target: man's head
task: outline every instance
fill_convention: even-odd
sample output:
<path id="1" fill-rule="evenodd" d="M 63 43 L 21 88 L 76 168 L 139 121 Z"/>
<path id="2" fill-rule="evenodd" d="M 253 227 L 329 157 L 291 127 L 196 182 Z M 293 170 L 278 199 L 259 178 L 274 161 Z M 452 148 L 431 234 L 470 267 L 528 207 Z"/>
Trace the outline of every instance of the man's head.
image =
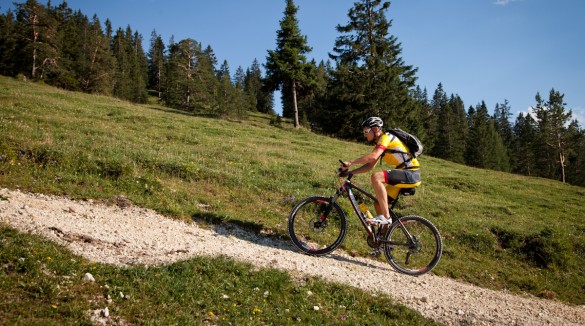
<path id="1" fill-rule="evenodd" d="M 363 121 L 361 125 L 363 133 L 364 133 L 364 137 L 366 137 L 368 141 L 372 142 L 373 141 L 380 135 L 382 126 L 383 126 L 383 122 L 381 118 L 377 117 L 370 117 Z"/>

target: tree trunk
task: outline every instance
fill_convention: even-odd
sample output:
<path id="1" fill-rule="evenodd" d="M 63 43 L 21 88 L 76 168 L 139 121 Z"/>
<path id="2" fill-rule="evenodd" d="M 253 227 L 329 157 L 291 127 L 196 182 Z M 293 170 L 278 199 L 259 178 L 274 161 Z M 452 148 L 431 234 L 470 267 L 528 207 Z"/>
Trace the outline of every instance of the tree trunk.
<path id="1" fill-rule="evenodd" d="M 35 79 L 36 75 L 37 65 L 36 67 L 37 53 L 37 42 L 39 33 L 37 32 L 36 27 L 38 22 L 36 13 L 35 15 L 34 13 L 32 16 L 33 37 L 33 52 L 32 57 L 33 55 L 31 77 L 33 79 Z"/>
<path id="2" fill-rule="evenodd" d="M 296 81 L 293 80 L 292 83 L 292 93 L 293 97 L 294 117 L 294 126 L 295 128 L 299 128 L 299 117 L 297 104 L 296 87 Z"/>
<path id="3" fill-rule="evenodd" d="M 564 183 L 566 182 L 565 169 L 565 158 L 562 152 L 560 154 L 559 152 L 560 166 L 561 164 L 562 181 Z"/>
<path id="4" fill-rule="evenodd" d="M 557 139 L 557 143 L 559 154 L 559 161 L 561 169 L 562 181 L 564 183 L 566 182 L 565 169 L 565 156 L 563 152 L 563 146 L 562 137 L 560 133 L 557 133 L 556 137 Z"/>

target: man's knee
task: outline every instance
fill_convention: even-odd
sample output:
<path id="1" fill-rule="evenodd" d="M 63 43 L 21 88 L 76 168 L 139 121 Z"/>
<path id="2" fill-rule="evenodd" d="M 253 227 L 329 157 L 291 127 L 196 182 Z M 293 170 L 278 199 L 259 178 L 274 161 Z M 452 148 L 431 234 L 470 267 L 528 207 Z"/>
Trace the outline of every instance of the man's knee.
<path id="1" fill-rule="evenodd" d="M 371 175 L 371 182 L 374 183 L 385 183 L 385 176 L 384 172 L 378 172 Z"/>

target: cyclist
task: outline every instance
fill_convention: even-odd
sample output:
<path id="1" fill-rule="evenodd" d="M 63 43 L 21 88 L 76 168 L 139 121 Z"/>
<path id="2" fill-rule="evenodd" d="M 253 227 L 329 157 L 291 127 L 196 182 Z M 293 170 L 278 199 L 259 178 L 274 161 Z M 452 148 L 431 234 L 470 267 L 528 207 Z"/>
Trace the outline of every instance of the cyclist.
<path id="1" fill-rule="evenodd" d="M 389 133 L 384 133 L 382 129 L 383 125 L 382 119 L 378 117 L 370 117 L 362 122 L 361 127 L 365 138 L 371 143 L 375 143 L 375 147 L 373 151 L 356 159 L 342 163 L 341 176 L 347 175 L 348 173 L 357 174 L 368 172 L 372 170 L 376 166 L 378 159 L 383 160 L 389 165 L 396 168 L 377 172 L 371 175 L 371 183 L 377 198 L 375 205 L 377 216 L 369 221 L 373 224 L 385 225 L 391 223 L 391 218 L 389 213 L 388 202 L 389 194 L 394 200 L 399 193 L 400 188 L 417 186 L 421 181 L 419 160 L 410 156 L 406 147 L 397 137 Z M 355 164 L 361 164 L 361 166 L 350 171 L 348 168 Z"/>

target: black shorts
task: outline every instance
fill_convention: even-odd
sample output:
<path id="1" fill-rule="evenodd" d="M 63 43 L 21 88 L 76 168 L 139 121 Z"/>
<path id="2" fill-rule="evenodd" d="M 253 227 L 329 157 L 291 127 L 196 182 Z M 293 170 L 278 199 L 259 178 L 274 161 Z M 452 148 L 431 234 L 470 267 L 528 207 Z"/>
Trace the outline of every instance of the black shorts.
<path id="1" fill-rule="evenodd" d="M 405 184 L 414 184 L 420 182 L 421 180 L 420 170 L 400 170 L 394 169 L 396 170 L 390 170 L 384 171 L 385 183 L 390 185 Z"/>

